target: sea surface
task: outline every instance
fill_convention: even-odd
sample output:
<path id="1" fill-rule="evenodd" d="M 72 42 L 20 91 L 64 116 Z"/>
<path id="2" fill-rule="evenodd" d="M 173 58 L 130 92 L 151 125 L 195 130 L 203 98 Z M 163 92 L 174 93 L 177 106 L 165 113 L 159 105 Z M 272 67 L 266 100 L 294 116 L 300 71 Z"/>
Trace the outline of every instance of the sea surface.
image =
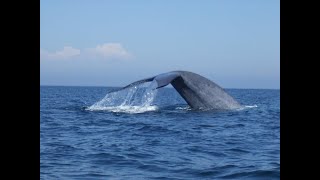
<path id="1" fill-rule="evenodd" d="M 226 89 L 227 92 L 244 106 L 240 109 L 220 112 L 210 111 L 192 110 L 173 88 L 163 88 L 156 90 L 150 90 L 150 84 L 143 87 L 137 87 L 109 94 L 108 92 L 118 88 L 112 87 L 74 87 L 52 86 L 40 86 L 40 179 L 149 179 L 280 179 L 280 90 L 251 89 Z"/>

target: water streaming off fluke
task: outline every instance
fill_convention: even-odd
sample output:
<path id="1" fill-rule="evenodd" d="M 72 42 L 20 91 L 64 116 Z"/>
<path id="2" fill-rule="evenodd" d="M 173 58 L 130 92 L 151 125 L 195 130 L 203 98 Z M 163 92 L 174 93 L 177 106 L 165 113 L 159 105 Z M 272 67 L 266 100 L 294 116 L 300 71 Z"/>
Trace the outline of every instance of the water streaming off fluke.
<path id="1" fill-rule="evenodd" d="M 158 107 L 152 104 L 157 94 L 157 89 L 154 89 L 158 86 L 156 81 L 151 81 L 153 82 L 148 82 L 140 84 L 136 86 L 130 87 L 120 91 L 109 93 L 101 100 L 97 102 L 91 106 L 87 108 L 87 110 L 96 111 L 96 110 L 100 111 L 104 110 L 114 112 L 137 113 L 142 113 L 148 111 L 153 111 L 158 109 Z"/>

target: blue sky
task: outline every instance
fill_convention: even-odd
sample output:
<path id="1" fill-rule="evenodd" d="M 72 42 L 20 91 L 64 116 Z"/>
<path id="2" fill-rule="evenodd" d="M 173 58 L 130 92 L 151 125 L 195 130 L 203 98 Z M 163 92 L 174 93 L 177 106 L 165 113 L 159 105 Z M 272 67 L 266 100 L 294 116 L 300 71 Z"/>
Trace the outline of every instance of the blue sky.
<path id="1" fill-rule="evenodd" d="M 40 0 L 40 85 L 115 86 L 124 86 L 134 81 L 162 73 L 175 70 L 185 70 L 195 72 L 212 80 L 225 88 L 263 88 L 280 89 L 280 0 L 259 1 L 255 0 L 137 0 L 79 0 L 75 1 L 69 0 Z"/>

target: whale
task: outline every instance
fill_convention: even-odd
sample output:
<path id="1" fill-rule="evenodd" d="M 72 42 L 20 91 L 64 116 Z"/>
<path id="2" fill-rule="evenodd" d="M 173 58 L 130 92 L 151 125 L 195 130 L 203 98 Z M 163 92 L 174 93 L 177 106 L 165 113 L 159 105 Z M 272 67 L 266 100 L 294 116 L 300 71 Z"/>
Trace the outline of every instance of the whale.
<path id="1" fill-rule="evenodd" d="M 140 80 L 134 82 L 128 85 L 118 89 L 108 92 L 110 93 L 136 86 L 143 83 L 147 82 L 156 81 L 156 87 L 153 89 L 158 89 L 166 86 L 171 84 L 174 88 L 192 109 L 217 110 L 228 110 L 241 108 L 241 104 L 230 95 L 221 87 L 212 81 L 198 74 L 192 72 L 186 71 L 173 71 L 164 73 L 154 76 Z"/>

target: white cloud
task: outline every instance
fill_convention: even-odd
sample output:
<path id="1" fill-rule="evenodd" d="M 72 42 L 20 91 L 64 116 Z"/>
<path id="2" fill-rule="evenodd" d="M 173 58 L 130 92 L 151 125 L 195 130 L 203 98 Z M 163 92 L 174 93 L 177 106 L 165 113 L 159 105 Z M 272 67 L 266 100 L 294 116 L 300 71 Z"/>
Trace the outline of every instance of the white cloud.
<path id="1" fill-rule="evenodd" d="M 87 49 L 89 53 L 94 55 L 101 56 L 106 59 L 128 59 L 132 57 L 132 55 L 119 43 L 104 43 L 106 44 L 98 45 L 94 48 L 91 48 Z"/>
<path id="2" fill-rule="evenodd" d="M 80 51 L 79 49 L 74 48 L 70 46 L 65 46 L 62 50 L 54 52 L 48 52 L 48 51 L 44 49 L 40 49 L 40 59 L 68 59 L 72 57 L 77 56 L 77 58 L 84 59 L 118 59 L 120 60 L 129 59 L 133 57 L 120 43 L 104 43 L 106 44 L 98 45 L 93 48 L 88 48 Z M 80 53 L 81 51 L 81 55 L 80 57 Z"/>
<path id="3" fill-rule="evenodd" d="M 62 49 L 64 50 L 53 52 L 55 53 L 51 53 L 43 49 L 40 49 L 40 58 L 51 59 L 66 59 L 75 56 L 80 55 L 80 50 L 72 47 L 70 46 L 66 46 Z"/>

